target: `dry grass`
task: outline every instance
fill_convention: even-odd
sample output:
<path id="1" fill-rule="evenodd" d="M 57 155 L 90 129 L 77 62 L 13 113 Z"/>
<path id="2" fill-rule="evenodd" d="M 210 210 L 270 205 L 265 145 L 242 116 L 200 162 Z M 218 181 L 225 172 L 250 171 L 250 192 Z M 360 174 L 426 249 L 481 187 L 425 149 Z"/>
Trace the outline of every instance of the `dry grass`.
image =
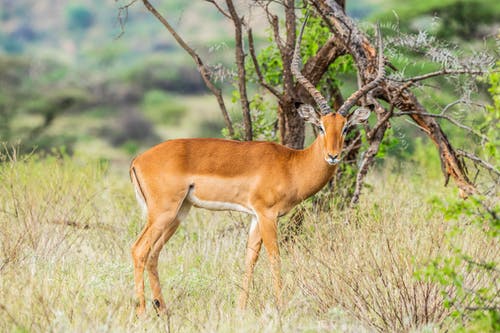
<path id="1" fill-rule="evenodd" d="M 446 312 L 441 305 L 440 294 L 434 285 L 416 281 L 413 277 L 414 272 L 431 257 L 448 251 L 443 238 L 448 226 L 428 202 L 431 194 L 450 195 L 450 190 L 443 190 L 440 183 L 408 181 L 404 175 L 372 174 L 370 180 L 374 187 L 364 197 L 353 223 L 344 226 L 344 217 L 337 213 L 306 214 L 305 229 L 295 244 L 287 244 L 282 250 L 285 306 L 279 313 L 273 305 L 271 279 L 265 254 L 257 265 L 248 311 L 240 313 L 235 308 L 242 273 L 248 218 L 238 214 L 193 211 L 163 251 L 160 260 L 160 276 L 170 312 L 169 318 L 157 318 L 149 305 L 146 319 L 135 319 L 132 270 L 129 248 L 142 225 L 127 177 L 109 172 L 98 163 L 88 162 L 80 158 L 57 158 L 41 159 L 33 157 L 23 159 L 15 158 L 0 165 L 0 332 L 65 332 L 152 331 L 265 332 L 286 331 L 341 332 L 436 330 Z M 469 232 L 459 239 L 470 249 L 495 255 L 498 249 L 495 244 L 485 244 L 478 233 Z"/>
<path id="2" fill-rule="evenodd" d="M 440 215 L 431 212 L 423 194 L 414 183 L 399 183 L 399 188 L 393 183 L 377 182 L 373 195 L 364 197 L 356 216 L 351 218 L 351 224 L 345 225 L 340 218 L 332 218 L 325 215 L 321 223 L 316 224 L 308 235 L 299 241 L 299 245 L 291 249 L 291 258 L 300 289 L 316 302 L 319 312 L 326 312 L 336 308 L 342 309 L 368 326 L 380 331 L 399 331 L 404 332 L 440 323 L 449 312 L 443 307 L 440 289 L 436 285 L 415 280 L 415 272 L 431 259 L 446 253 L 445 236 L 448 226 L 444 223 Z"/>

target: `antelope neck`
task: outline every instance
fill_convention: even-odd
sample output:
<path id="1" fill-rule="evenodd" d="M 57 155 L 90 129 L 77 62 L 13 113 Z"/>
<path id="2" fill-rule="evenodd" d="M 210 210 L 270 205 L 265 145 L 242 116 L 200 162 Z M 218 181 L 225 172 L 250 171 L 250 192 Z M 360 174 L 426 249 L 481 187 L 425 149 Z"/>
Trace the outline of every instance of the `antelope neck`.
<path id="1" fill-rule="evenodd" d="M 291 173 L 295 183 L 298 187 L 298 192 L 302 198 L 306 198 L 320 190 L 332 177 L 336 167 L 335 165 L 329 165 L 324 158 L 324 146 L 320 134 L 309 147 L 303 150 L 297 150 L 291 166 L 292 173 Z"/>

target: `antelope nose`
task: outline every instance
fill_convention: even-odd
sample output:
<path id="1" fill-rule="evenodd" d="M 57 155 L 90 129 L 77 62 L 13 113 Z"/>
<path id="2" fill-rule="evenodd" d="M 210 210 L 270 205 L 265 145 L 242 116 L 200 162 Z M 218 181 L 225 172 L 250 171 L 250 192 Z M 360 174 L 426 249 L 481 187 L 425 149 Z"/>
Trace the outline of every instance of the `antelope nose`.
<path id="1" fill-rule="evenodd" d="M 339 155 L 337 154 L 333 155 L 331 154 L 327 154 L 327 157 L 325 159 L 328 164 L 333 165 L 338 164 L 340 160 L 338 158 Z"/>

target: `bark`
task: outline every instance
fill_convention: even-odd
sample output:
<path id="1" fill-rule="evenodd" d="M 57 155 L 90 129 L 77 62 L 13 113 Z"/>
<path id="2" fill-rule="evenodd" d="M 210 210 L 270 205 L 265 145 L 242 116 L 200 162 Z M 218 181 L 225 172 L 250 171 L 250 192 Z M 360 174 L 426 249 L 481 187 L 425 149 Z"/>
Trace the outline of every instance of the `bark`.
<path id="1" fill-rule="evenodd" d="M 279 107 L 282 113 L 282 124 L 280 124 L 280 130 L 282 130 L 282 144 L 295 149 L 301 149 L 304 147 L 305 133 L 305 123 L 303 119 L 299 116 L 295 108 L 295 103 L 290 97 L 285 100 L 279 102 Z"/>
<path id="2" fill-rule="evenodd" d="M 305 135 L 305 124 L 303 120 L 298 114 L 295 108 L 296 94 L 294 87 L 293 75 L 291 71 L 291 66 L 296 39 L 296 25 L 295 4 L 295 0 L 285 0 L 285 11 L 286 40 L 281 50 L 281 55 L 283 63 L 283 94 L 282 98 L 279 102 L 279 106 L 282 115 L 280 128 L 284 131 L 281 135 L 282 143 L 291 148 L 302 149 L 304 145 Z"/>
<path id="3" fill-rule="evenodd" d="M 245 59 L 245 54 L 243 48 L 242 25 L 242 20 L 237 13 L 232 0 L 225 0 L 235 29 L 235 55 L 238 72 L 238 85 L 243 116 L 244 134 L 245 141 L 250 141 L 253 139 L 252 122 L 250 112 L 249 103 L 247 95 L 246 82 Z"/>

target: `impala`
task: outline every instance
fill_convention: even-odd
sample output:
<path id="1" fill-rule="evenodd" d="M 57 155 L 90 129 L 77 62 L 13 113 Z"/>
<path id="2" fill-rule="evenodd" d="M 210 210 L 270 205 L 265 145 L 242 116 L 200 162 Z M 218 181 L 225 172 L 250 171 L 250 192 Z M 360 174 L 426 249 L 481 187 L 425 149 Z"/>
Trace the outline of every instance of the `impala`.
<path id="1" fill-rule="evenodd" d="M 166 311 L 166 306 L 161 291 L 157 267 L 159 254 L 164 245 L 174 233 L 192 206 L 215 210 L 232 210 L 246 213 L 252 216 L 247 245 L 245 264 L 245 271 L 239 303 L 240 308 L 245 308 L 253 272 L 262 244 L 266 247 L 272 271 L 276 301 L 280 304 L 281 284 L 277 235 L 277 220 L 296 205 L 322 188 L 332 177 L 340 160 L 347 127 L 366 120 L 370 114 L 367 109 L 359 108 L 349 118 L 346 113 L 332 112 L 327 102 L 316 89 L 300 72 L 298 64 L 300 60 L 299 49 L 301 33 L 296 46 L 292 68 L 295 77 L 311 94 L 321 110 L 319 115 L 311 106 L 302 104 L 296 108 L 300 115 L 318 128 L 319 134 L 315 140 L 306 150 L 295 150 L 272 142 L 242 142 L 219 139 L 179 139 L 167 141 L 151 148 L 134 159 L 131 165 L 130 172 L 137 199 L 147 214 L 147 223 L 132 247 L 134 267 L 135 293 L 138 299 L 137 314 L 142 314 L 145 310 L 144 283 L 144 269 L 148 271 L 155 309 L 159 312 Z M 347 110 L 354 104 L 353 99 L 348 99 L 350 106 L 342 109 Z"/>

